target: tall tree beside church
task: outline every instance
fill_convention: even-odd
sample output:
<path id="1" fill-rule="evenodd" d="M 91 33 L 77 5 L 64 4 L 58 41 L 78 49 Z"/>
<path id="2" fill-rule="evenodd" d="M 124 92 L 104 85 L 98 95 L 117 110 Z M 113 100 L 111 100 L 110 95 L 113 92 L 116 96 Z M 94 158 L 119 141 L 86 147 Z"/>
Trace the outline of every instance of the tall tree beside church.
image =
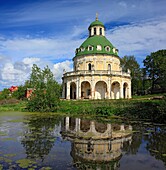
<path id="1" fill-rule="evenodd" d="M 34 64 L 32 68 L 32 74 L 31 72 L 29 83 L 29 87 L 33 88 L 33 92 L 29 101 L 28 102 L 27 109 L 30 111 L 49 112 L 51 112 L 56 111 L 59 104 L 60 90 L 60 86 L 55 80 L 53 74 L 47 65 L 42 71 L 37 65 Z"/>
<path id="2" fill-rule="evenodd" d="M 130 70 L 131 74 L 131 84 L 132 94 L 136 94 L 138 91 L 139 90 L 142 88 L 141 75 L 141 71 L 140 66 L 136 60 L 134 56 L 123 56 L 125 57 L 121 58 L 121 62 L 122 70 L 124 71 L 128 71 L 128 69 Z"/>
<path id="3" fill-rule="evenodd" d="M 153 93 L 154 91 L 157 87 L 163 90 L 166 90 L 166 50 L 159 50 L 159 51 L 151 53 L 151 54 L 147 56 L 145 60 L 143 61 L 146 71 L 147 75 L 151 81 L 151 88 Z"/>

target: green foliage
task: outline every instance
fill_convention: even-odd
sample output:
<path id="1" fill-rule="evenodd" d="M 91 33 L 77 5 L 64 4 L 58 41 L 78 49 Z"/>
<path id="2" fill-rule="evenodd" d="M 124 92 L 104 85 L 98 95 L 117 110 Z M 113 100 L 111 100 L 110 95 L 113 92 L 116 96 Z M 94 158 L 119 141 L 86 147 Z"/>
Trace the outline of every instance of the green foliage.
<path id="1" fill-rule="evenodd" d="M 121 58 L 121 63 L 122 69 L 123 71 L 127 71 L 130 70 L 131 74 L 131 80 L 132 94 L 134 94 L 138 93 L 138 91 L 142 88 L 141 73 L 140 65 L 139 65 L 134 56 L 123 56 L 125 57 Z"/>
<path id="2" fill-rule="evenodd" d="M 125 117 L 127 117 L 131 119 L 135 119 L 139 120 L 141 119 L 146 120 L 144 119 L 149 120 L 153 122 L 157 122 L 166 123 L 166 101 L 165 99 L 163 100 L 149 100 L 135 101 L 131 101 L 129 105 L 125 108 L 121 109 L 119 109 L 119 111 L 115 114 L 119 116 L 121 115 Z"/>
<path id="3" fill-rule="evenodd" d="M 5 90 L 4 88 L 0 95 L 0 100 L 6 99 L 10 98 L 10 93 L 9 89 L 5 88 Z"/>
<path id="4" fill-rule="evenodd" d="M 151 91 L 153 92 L 158 89 L 160 89 L 164 91 L 166 91 L 166 60 L 166 50 L 159 50 L 159 51 L 151 53 L 151 55 L 148 55 L 144 61 L 143 59 L 143 61 L 147 75 L 151 82 Z"/>
<path id="5" fill-rule="evenodd" d="M 52 112 L 57 110 L 59 104 L 60 90 L 60 86 L 54 79 L 53 74 L 49 68 L 48 67 L 48 66 L 42 70 L 36 65 L 33 65 L 29 83 L 29 87 L 33 88 L 33 92 L 29 101 L 28 100 L 27 108 L 29 111 L 40 112 Z"/>
<path id="6" fill-rule="evenodd" d="M 25 93 L 27 88 L 24 84 L 24 86 L 19 86 L 17 91 L 15 91 L 12 93 L 12 97 L 13 97 L 19 100 L 21 99 L 21 100 L 25 99 Z"/>
<path id="7" fill-rule="evenodd" d="M 156 122 L 165 123 L 166 117 L 166 99 L 158 100 L 150 100 L 144 99 L 140 100 L 136 99 L 137 100 L 101 100 L 79 101 L 61 101 L 58 111 L 66 114 L 75 115 L 80 115 L 84 114 L 89 115 L 100 117 L 101 116 L 120 116 L 125 118 L 126 119 L 133 119 L 140 120 L 142 119 L 151 121 Z"/>

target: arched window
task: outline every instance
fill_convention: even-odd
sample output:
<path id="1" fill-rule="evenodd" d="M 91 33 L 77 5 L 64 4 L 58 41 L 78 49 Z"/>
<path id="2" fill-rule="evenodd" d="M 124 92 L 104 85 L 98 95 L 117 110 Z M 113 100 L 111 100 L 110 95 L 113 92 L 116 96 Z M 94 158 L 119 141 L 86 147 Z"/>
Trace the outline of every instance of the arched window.
<path id="1" fill-rule="evenodd" d="M 111 71 L 111 64 L 108 64 L 108 71 Z"/>
<path id="2" fill-rule="evenodd" d="M 93 51 L 93 46 L 88 46 L 88 51 Z"/>
<path id="3" fill-rule="evenodd" d="M 94 35 L 96 35 L 96 28 L 94 28 Z"/>
<path id="4" fill-rule="evenodd" d="M 102 28 L 100 28 L 100 35 L 102 35 Z"/>
<path id="5" fill-rule="evenodd" d="M 88 70 L 92 70 L 92 66 L 90 62 L 88 65 Z"/>
<path id="6" fill-rule="evenodd" d="M 107 46 L 106 45 L 105 50 L 109 52 L 110 50 L 110 48 L 111 47 Z"/>

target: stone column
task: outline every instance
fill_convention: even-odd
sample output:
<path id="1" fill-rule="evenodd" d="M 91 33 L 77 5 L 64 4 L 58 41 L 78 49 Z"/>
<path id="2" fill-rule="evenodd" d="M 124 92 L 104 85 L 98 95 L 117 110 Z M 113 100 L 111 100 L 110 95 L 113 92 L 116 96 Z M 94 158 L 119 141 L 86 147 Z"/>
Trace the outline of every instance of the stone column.
<path id="1" fill-rule="evenodd" d="M 80 119 L 78 118 L 76 118 L 76 124 L 75 131 L 78 132 L 80 131 Z"/>
<path id="2" fill-rule="evenodd" d="M 76 85 L 76 99 L 79 99 L 79 78 L 77 76 Z"/>
<path id="3" fill-rule="evenodd" d="M 90 131 L 94 133 L 96 132 L 95 125 L 94 121 L 91 121 L 90 124 Z"/>
<path id="4" fill-rule="evenodd" d="M 107 89 L 108 93 L 108 99 L 112 98 L 110 96 L 110 94 L 111 93 L 110 90 L 111 90 L 110 83 L 110 76 L 108 79 L 108 85 Z"/>
<path id="5" fill-rule="evenodd" d="M 79 81 L 78 85 L 79 83 L 78 94 L 78 99 L 81 99 L 81 82 L 79 77 Z"/>
<path id="6" fill-rule="evenodd" d="M 121 83 L 120 88 L 120 98 L 124 98 L 123 89 L 123 83 Z"/>
<path id="7" fill-rule="evenodd" d="M 120 131 L 125 131 L 124 124 L 123 124 L 121 125 L 120 126 Z"/>
<path id="8" fill-rule="evenodd" d="M 107 133 L 110 138 L 112 135 L 112 131 L 111 124 L 107 124 Z"/>
<path id="9" fill-rule="evenodd" d="M 67 82 L 67 94 L 66 99 L 70 99 L 70 82 Z"/>
<path id="10" fill-rule="evenodd" d="M 64 118 L 66 119 L 66 125 L 65 128 L 67 132 L 69 129 L 69 117 Z"/>
<path id="11" fill-rule="evenodd" d="M 105 36 L 105 32 L 104 28 L 102 28 L 102 32 L 103 36 Z"/>
<path id="12" fill-rule="evenodd" d="M 95 35 L 94 34 L 94 28 L 92 29 L 91 27 L 91 36 Z"/>
<path id="13" fill-rule="evenodd" d="M 91 85 L 91 95 L 93 100 L 95 96 L 94 94 L 95 92 L 94 82 L 94 78 L 92 76 Z"/>
<path id="14" fill-rule="evenodd" d="M 63 87 L 62 94 L 62 98 L 65 98 L 65 83 L 63 83 Z"/>

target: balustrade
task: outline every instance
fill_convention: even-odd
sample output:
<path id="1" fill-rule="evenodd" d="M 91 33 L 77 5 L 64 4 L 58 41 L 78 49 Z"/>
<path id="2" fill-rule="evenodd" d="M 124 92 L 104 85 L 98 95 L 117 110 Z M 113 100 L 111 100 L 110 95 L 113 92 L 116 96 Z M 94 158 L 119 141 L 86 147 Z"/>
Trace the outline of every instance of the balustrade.
<path id="1" fill-rule="evenodd" d="M 122 76 L 126 76 L 130 77 L 130 74 L 126 72 L 118 71 L 101 70 L 78 70 L 80 71 L 76 71 L 68 72 L 63 74 L 63 77 L 73 76 L 84 75 L 113 75 Z"/>

